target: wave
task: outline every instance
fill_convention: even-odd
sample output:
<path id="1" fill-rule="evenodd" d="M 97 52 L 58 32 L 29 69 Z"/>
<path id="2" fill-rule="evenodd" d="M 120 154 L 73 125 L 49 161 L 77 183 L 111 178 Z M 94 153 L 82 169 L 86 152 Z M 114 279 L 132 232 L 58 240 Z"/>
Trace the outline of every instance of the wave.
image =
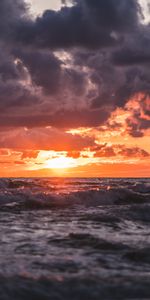
<path id="1" fill-rule="evenodd" d="M 104 239 L 101 239 L 88 233 L 70 233 L 69 235 L 64 238 L 50 239 L 50 244 L 54 244 L 56 246 L 70 247 L 77 248 L 85 248 L 98 250 L 111 252 L 114 251 L 128 250 L 131 248 L 130 247 L 124 244 L 115 242 L 108 241 Z"/>
<path id="2" fill-rule="evenodd" d="M 145 194 L 137 192 L 123 188 L 119 188 L 117 189 L 102 190 L 96 191 L 97 190 L 80 191 L 68 193 L 59 193 L 32 191 L 31 189 L 27 189 L 20 191 L 15 190 L 17 189 L 11 191 L 7 190 L 0 192 L 0 205 L 1 209 L 6 209 L 6 208 L 10 210 L 15 208 L 18 209 L 45 209 L 66 208 L 76 206 L 94 207 L 99 206 L 127 205 L 131 205 L 149 203 L 150 197 L 150 193 L 145 193 Z"/>

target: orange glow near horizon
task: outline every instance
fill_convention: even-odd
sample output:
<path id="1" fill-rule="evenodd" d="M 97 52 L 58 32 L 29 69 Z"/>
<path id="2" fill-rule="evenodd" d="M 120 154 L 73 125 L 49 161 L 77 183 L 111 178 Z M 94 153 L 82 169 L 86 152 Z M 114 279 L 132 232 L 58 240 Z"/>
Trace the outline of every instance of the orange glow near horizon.
<path id="1" fill-rule="evenodd" d="M 130 152 L 130 148 L 127 148 L 130 156 L 126 157 L 125 158 L 126 150 L 123 147 L 116 151 L 125 151 L 124 155 L 124 152 L 119 153 L 113 157 L 108 155 L 108 151 L 111 147 L 109 145 L 105 154 L 105 148 L 100 152 L 99 150 L 98 155 L 95 155 L 96 152 L 92 152 L 88 151 L 80 153 L 80 156 L 75 158 L 66 155 L 72 155 L 72 153 L 49 151 L 35 151 L 29 150 L 25 153 L 21 150 L 15 151 L 11 149 L 5 149 L 1 150 L 0 155 L 0 166 L 1 164 L 0 175 L 2 177 L 38 177 L 42 176 L 44 177 L 48 176 L 83 177 L 129 177 L 150 177 L 150 156 L 145 152 L 134 153 Z"/>
<path id="2" fill-rule="evenodd" d="M 149 143 L 150 129 L 145 129 L 142 133 L 144 134 L 136 138 L 129 133 L 126 120 L 134 117 L 134 113 L 141 112 L 140 117 L 147 121 L 149 118 L 148 114 L 144 116 L 143 105 L 149 110 L 150 100 L 142 95 L 138 95 L 127 102 L 126 109 L 117 108 L 111 115 L 107 123 L 97 127 L 67 129 L 65 130 L 54 129 L 51 127 L 39 128 L 35 129 L 29 128 L 20 128 L 0 133 L 0 139 L 5 141 L 4 145 L 13 145 L 13 148 L 0 148 L 0 177 L 11 177 L 50 176 L 89 177 L 105 176 L 108 177 L 145 177 L 150 177 L 150 143 Z M 43 149 L 38 148 L 42 143 Z M 140 100 L 143 99 L 144 103 Z"/>
<path id="3" fill-rule="evenodd" d="M 60 156 L 62 157 L 53 158 L 47 161 L 46 160 L 45 167 L 45 168 L 52 169 L 66 169 L 76 166 L 76 165 L 75 159 L 72 158 L 68 158 L 64 156 Z"/>

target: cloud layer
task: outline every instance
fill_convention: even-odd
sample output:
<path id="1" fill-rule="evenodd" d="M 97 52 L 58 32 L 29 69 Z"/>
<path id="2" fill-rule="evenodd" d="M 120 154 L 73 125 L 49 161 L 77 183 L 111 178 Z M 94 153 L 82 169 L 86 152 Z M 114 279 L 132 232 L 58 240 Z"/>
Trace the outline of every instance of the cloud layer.
<path id="1" fill-rule="evenodd" d="M 103 125 L 107 126 L 112 113 L 119 108 L 131 114 L 125 120 L 127 133 L 136 138 L 144 136 L 146 130 L 150 129 L 150 25 L 141 23 L 142 10 L 137 0 L 72 0 L 72 6 L 63 6 L 59 11 L 47 10 L 41 16 L 34 19 L 30 16 L 27 6 L 23 0 L 0 0 L 0 127 L 3 135 L 3 131 L 26 127 L 33 130 L 30 138 L 33 148 L 39 149 L 38 134 L 42 140 L 39 129 L 44 130 L 48 140 L 47 144 L 43 143 L 43 148 L 49 148 L 49 140 L 53 140 L 51 148 L 58 151 L 61 147 L 54 141 L 54 130 L 57 138 L 57 132 L 56 127 L 60 131 L 58 135 L 61 139 L 61 143 L 66 145 L 63 150 L 76 151 L 92 146 L 94 138 L 89 137 L 69 136 L 65 133 L 66 129 L 86 127 L 95 128 Z M 9 137 L 1 138 L 0 143 L 1 147 L 17 147 L 17 137 L 12 142 Z M 138 101 L 138 108 L 132 109 L 128 107 L 128 103 L 139 94 L 142 95 Z M 104 154 L 112 155 L 114 150 L 108 147 Z M 54 128 L 50 130 L 45 129 L 49 126 Z M 24 140 L 25 146 L 29 147 L 30 143 L 26 144 Z M 66 146 L 71 143 L 72 147 Z"/>

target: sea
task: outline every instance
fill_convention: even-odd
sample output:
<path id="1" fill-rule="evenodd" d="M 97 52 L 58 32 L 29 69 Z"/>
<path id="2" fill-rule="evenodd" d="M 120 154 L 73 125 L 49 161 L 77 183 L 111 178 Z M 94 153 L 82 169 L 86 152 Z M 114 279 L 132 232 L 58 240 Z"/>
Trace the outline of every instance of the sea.
<path id="1" fill-rule="evenodd" d="M 145 178 L 39 178 L 0 178 L 0 300 L 89 300 L 150 299 L 150 179 Z"/>

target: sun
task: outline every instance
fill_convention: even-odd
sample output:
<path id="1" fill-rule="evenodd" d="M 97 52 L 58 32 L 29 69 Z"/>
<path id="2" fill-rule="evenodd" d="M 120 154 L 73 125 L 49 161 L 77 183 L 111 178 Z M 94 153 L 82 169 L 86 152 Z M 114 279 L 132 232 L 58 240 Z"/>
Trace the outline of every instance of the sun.
<path id="1" fill-rule="evenodd" d="M 66 157 L 65 156 L 61 157 L 53 158 L 47 161 L 46 164 L 46 168 L 53 169 L 65 169 L 70 168 L 75 166 L 75 160 L 72 158 Z"/>

